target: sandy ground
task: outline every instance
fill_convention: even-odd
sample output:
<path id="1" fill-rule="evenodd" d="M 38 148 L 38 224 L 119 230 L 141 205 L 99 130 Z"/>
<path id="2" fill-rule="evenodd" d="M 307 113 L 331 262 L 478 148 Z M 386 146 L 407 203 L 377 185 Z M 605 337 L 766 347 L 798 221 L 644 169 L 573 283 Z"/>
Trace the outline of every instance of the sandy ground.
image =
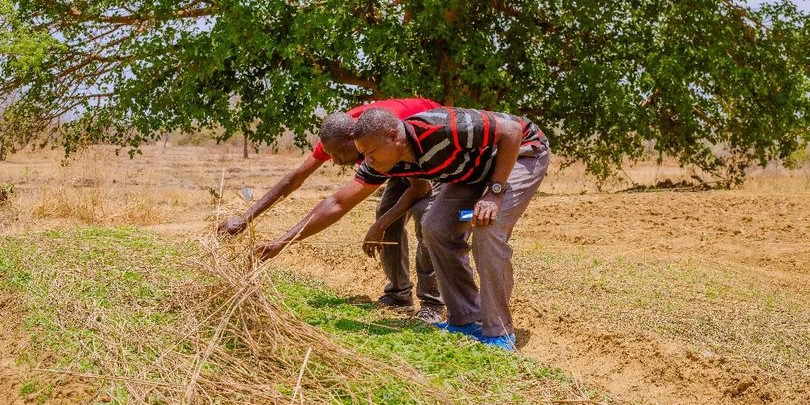
<path id="1" fill-rule="evenodd" d="M 810 404 L 810 169 L 789 172 L 775 167 L 756 171 L 745 187 L 735 191 L 616 193 L 633 185 L 626 177 L 605 184 L 598 194 L 593 182 L 576 165 L 561 172 L 557 161 L 514 233 L 516 284 L 512 302 L 521 352 L 563 369 L 627 402 L 658 404 Z M 256 155 L 244 162 L 237 147 L 161 147 L 149 147 L 136 160 L 114 156 L 110 148 L 96 148 L 62 168 L 57 154 L 22 154 L 0 164 L 0 182 L 13 182 L 17 193 L 2 209 L 1 232 L 11 234 L 81 224 L 132 224 L 177 237 L 195 238 L 217 217 L 215 194 L 222 192 L 226 206 L 237 210 L 246 207 L 235 191 L 250 186 L 257 197 L 302 159 L 300 154 Z M 321 280 L 345 295 L 376 299 L 385 283 L 379 263 L 362 255 L 358 245 L 373 217 L 374 200 L 365 202 L 330 229 L 281 255 L 272 265 L 293 268 Z M 273 208 L 256 223 L 256 231 L 265 238 L 278 235 L 351 176 L 328 164 L 287 200 Z M 635 183 L 651 184 L 667 178 L 678 181 L 690 178 L 691 172 L 669 165 L 639 164 L 626 172 Z M 0 363 L 0 375 L 10 372 L 8 355 Z"/>
<path id="2" fill-rule="evenodd" d="M 0 295 L 0 404 L 18 405 L 43 403 L 43 398 L 48 398 L 48 404 L 65 405 L 91 403 L 97 389 L 89 382 L 76 377 L 38 372 L 30 369 L 27 365 L 19 360 L 23 358 L 31 343 L 24 334 L 22 324 L 24 313 L 18 302 L 12 297 Z M 21 388 L 27 384 L 30 388 L 21 394 Z"/>

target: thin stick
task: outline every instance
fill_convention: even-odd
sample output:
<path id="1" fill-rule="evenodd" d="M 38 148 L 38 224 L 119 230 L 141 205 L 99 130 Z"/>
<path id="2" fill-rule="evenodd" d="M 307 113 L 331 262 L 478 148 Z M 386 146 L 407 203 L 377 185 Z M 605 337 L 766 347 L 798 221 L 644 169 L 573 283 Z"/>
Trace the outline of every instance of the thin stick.
<path id="1" fill-rule="evenodd" d="M 223 195 L 222 195 L 224 187 L 224 185 L 225 169 L 223 168 L 221 175 L 221 179 L 219 193 L 217 200 L 216 209 L 215 208 L 216 216 L 216 223 L 219 223 L 219 220 L 220 208 L 222 204 Z"/>
<path id="2" fill-rule="evenodd" d="M 584 404 L 601 405 L 605 405 L 605 403 L 603 402 L 591 400 L 553 400 L 549 401 L 549 403 L 554 404 Z"/>
<path id="3" fill-rule="evenodd" d="M 219 192 L 219 205 L 221 205 L 221 203 L 223 196 L 224 185 L 225 169 L 223 169 L 221 175 L 221 180 Z"/>
<path id="4" fill-rule="evenodd" d="M 291 405 L 294 404 L 296 396 L 300 394 L 301 388 L 301 384 L 302 378 L 308 362 L 309 357 L 313 348 L 309 347 L 305 355 L 303 363 L 299 373 L 296 385 L 294 389 L 293 396 L 292 395 Z M 301 395 L 301 399 L 303 402 L 303 398 Z"/>
<path id="5" fill-rule="evenodd" d="M 320 245 L 325 245 L 344 244 L 349 245 L 369 243 L 371 244 L 392 245 L 398 245 L 400 242 L 378 241 L 370 241 L 366 242 L 364 241 L 360 242 L 356 241 L 307 241 L 291 241 L 290 244 L 297 244 Z"/>

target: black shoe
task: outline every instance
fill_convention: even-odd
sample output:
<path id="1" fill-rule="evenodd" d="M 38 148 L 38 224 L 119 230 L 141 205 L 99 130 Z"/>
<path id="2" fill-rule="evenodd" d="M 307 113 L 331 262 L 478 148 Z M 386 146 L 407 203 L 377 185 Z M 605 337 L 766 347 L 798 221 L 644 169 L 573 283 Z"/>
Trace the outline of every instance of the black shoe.
<path id="1" fill-rule="evenodd" d="M 429 307 L 423 307 L 414 314 L 413 318 L 421 321 L 431 325 L 441 322 L 442 318 L 442 311 Z"/>
<path id="2" fill-rule="evenodd" d="M 403 299 L 388 295 L 383 295 L 377 300 L 378 304 L 384 308 L 392 310 L 398 312 L 409 312 L 413 310 L 413 304 L 412 300 Z"/>

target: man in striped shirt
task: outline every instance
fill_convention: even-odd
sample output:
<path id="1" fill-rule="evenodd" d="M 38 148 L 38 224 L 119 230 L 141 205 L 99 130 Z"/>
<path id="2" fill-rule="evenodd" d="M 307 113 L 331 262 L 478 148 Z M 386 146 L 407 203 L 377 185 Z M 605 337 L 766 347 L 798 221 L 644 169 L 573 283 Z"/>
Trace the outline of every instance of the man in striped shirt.
<path id="1" fill-rule="evenodd" d="M 334 113 L 327 117 L 319 134 L 320 139 L 311 154 L 296 168 L 285 176 L 260 199 L 241 216 L 228 219 L 219 226 L 219 233 L 234 235 L 242 233 L 249 222 L 263 213 L 276 202 L 299 188 L 306 179 L 327 161 L 332 160 L 335 164 L 349 166 L 363 161 L 351 139 L 351 134 L 356 119 L 368 108 L 381 108 L 401 118 L 442 106 L 431 100 L 420 98 L 382 100 L 354 108 L 344 113 Z M 384 293 L 378 300 L 381 304 L 396 310 L 409 310 L 413 305 L 412 291 L 414 286 L 411 281 L 407 232 L 404 230 L 409 216 L 405 214 L 387 228 L 379 240 L 397 243 L 385 246 L 380 255 L 381 263 L 389 282 L 384 289 Z M 427 205 L 426 199 L 414 206 L 409 213 L 415 220 L 415 235 L 417 239 L 416 260 L 417 282 L 416 294 L 422 308 L 417 313 L 417 318 L 428 321 L 438 321 L 443 307 L 431 261 L 421 242 L 421 217 Z M 377 207 L 377 215 L 381 216 L 393 206 L 410 185 L 404 177 L 389 181 Z"/>
<path id="2" fill-rule="evenodd" d="M 418 114 L 402 120 L 381 109 L 369 109 L 360 116 L 354 131 L 354 143 L 365 158 L 355 177 L 355 185 L 347 184 L 339 192 L 341 202 L 318 207 L 292 230 L 305 237 L 338 219 L 388 178 L 408 177 L 412 186 L 395 205 L 372 226 L 367 235 L 365 249 L 369 255 L 380 249 L 374 242 L 385 228 L 415 200 L 431 188 L 424 186 L 424 179 L 447 183 L 434 197 L 430 207 L 422 222 L 422 231 L 439 278 L 448 314 L 448 322 L 436 324 L 442 328 L 471 335 L 485 343 L 513 350 L 515 341 L 509 304 L 513 284 L 511 258 L 512 250 L 508 243 L 512 229 L 542 181 L 549 164 L 549 141 L 536 126 L 525 118 L 485 111 L 454 108 L 441 108 Z M 290 232 L 264 252 L 271 257 L 296 235 Z M 472 250 L 481 282 L 480 292 L 474 281 L 469 259 Z M 468 209 L 474 210 L 471 222 L 460 221 L 459 212 Z M 467 242 L 472 235 L 472 246 Z"/>

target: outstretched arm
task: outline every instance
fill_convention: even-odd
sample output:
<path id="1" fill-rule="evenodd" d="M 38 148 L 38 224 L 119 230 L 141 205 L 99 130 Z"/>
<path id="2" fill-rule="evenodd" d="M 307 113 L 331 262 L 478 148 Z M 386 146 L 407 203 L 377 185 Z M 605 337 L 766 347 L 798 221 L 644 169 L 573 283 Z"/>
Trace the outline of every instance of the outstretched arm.
<path id="1" fill-rule="evenodd" d="M 336 222 L 355 206 L 373 193 L 380 186 L 376 185 L 368 185 L 352 180 L 344 185 L 334 194 L 321 202 L 280 238 L 273 242 L 259 243 L 254 249 L 254 254 L 265 260 L 275 256 L 288 244 L 293 241 L 300 240 L 315 234 L 327 228 Z"/>
<path id="2" fill-rule="evenodd" d="M 417 178 L 409 178 L 410 186 L 400 197 L 396 204 L 380 217 L 377 220 L 369 229 L 366 236 L 363 247 L 364 252 L 370 257 L 375 257 L 378 252 L 382 249 L 382 245 L 378 242 L 382 241 L 385 230 L 394 222 L 407 212 L 415 203 L 419 201 L 431 192 L 432 188 L 430 182 L 426 180 Z"/>
<path id="3" fill-rule="evenodd" d="M 280 199 L 288 195 L 300 187 L 307 178 L 325 162 L 317 159 L 310 154 L 303 163 L 292 171 L 287 174 L 277 183 L 259 200 L 242 215 L 237 217 L 231 218 L 219 225 L 218 230 L 218 234 L 226 234 L 235 235 L 241 233 L 247 226 L 247 224 L 267 210 Z"/>

